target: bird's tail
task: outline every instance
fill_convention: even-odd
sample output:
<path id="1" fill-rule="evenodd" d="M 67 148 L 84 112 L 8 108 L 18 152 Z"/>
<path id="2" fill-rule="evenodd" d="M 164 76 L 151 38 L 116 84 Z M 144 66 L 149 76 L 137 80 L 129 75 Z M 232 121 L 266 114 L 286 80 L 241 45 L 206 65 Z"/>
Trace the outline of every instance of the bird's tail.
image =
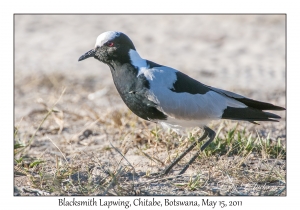
<path id="1" fill-rule="evenodd" d="M 256 121 L 273 121 L 277 122 L 279 121 L 275 119 L 280 119 L 281 117 L 275 114 L 250 107 L 242 108 L 227 107 L 224 111 L 223 116 L 222 114 L 222 119 L 241 120 L 253 122 Z"/>
<path id="2" fill-rule="evenodd" d="M 285 110 L 285 108 L 268 103 L 254 100 L 253 99 L 245 98 L 233 98 L 236 100 L 243 103 L 249 107 L 260 110 L 276 110 L 280 111 L 281 110 Z"/>

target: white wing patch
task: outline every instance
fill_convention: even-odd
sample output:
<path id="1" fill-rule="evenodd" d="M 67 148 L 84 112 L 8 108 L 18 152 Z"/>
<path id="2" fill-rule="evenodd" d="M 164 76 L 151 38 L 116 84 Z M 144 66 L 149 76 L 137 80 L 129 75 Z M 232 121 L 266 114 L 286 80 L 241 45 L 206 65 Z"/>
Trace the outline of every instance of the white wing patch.
<path id="1" fill-rule="evenodd" d="M 160 86 L 162 88 L 173 88 L 174 83 L 177 79 L 176 74 L 177 70 L 174 69 L 169 67 L 163 66 L 150 69 L 147 64 L 147 62 L 145 59 L 141 58 L 139 54 L 134 50 L 130 50 L 129 53 L 130 58 L 131 62 L 132 65 L 138 68 L 138 72 L 137 77 L 138 77 L 143 74 L 150 82 L 150 86 L 152 82 L 156 85 Z"/>
<path id="2" fill-rule="evenodd" d="M 149 80 L 153 80 L 155 77 L 154 73 L 156 73 L 154 72 L 158 70 L 154 69 L 149 69 L 146 67 L 140 67 L 139 70 L 137 77 L 141 75 L 141 74 L 145 74 L 143 75 Z"/>
<path id="3" fill-rule="evenodd" d="M 131 64 L 139 69 L 138 77 L 141 74 L 140 71 L 142 68 L 147 68 L 147 63 L 145 59 L 141 58 L 139 54 L 134 50 L 130 49 L 129 53 L 130 61 L 131 59 Z"/>

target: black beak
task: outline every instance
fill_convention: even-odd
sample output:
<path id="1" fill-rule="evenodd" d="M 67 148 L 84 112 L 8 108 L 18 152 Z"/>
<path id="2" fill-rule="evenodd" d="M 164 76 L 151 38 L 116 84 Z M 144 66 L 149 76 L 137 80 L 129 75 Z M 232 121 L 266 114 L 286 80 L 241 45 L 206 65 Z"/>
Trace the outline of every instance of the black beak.
<path id="1" fill-rule="evenodd" d="M 87 52 L 81 56 L 80 57 L 78 60 L 79 61 L 81 61 L 90 57 L 94 57 L 95 53 L 95 50 L 93 49 Z"/>

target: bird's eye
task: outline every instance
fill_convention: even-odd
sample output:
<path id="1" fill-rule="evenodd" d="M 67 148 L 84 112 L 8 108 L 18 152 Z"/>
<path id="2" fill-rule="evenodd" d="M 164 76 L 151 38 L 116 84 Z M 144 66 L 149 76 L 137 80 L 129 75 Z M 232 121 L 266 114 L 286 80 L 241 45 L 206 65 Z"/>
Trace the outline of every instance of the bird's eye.
<path id="1" fill-rule="evenodd" d="M 109 40 L 106 44 L 107 46 L 112 47 L 114 46 L 114 43 L 110 41 Z"/>

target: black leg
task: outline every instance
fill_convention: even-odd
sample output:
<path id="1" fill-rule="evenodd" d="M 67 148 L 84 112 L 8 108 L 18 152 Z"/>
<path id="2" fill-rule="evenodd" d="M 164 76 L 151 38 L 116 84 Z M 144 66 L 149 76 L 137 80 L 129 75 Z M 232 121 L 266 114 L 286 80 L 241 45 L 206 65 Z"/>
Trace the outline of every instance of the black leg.
<path id="1" fill-rule="evenodd" d="M 169 172 L 183 157 L 194 148 L 197 144 L 198 143 L 202 141 L 209 135 L 210 135 L 210 131 L 215 132 L 210 129 L 205 129 L 208 127 L 204 127 L 204 134 L 185 151 L 178 157 L 169 165 L 167 166 L 161 174 L 161 175 L 165 175 L 169 173 Z M 209 144 L 212 140 L 210 141 Z M 205 145 L 207 142 L 204 144 Z M 206 147 L 208 144 L 205 146 Z M 188 167 L 185 169 L 186 170 Z M 189 162 L 190 164 L 190 161 Z"/>
<path id="2" fill-rule="evenodd" d="M 204 128 L 208 133 L 209 140 L 202 145 L 201 147 L 201 151 L 203 151 L 214 139 L 216 135 L 216 133 L 211 129 L 205 126 Z"/>
<path id="3" fill-rule="evenodd" d="M 214 140 L 216 133 L 214 131 L 207 127 L 204 127 L 205 132 L 209 133 L 208 134 L 209 140 L 203 144 L 201 148 L 190 160 L 184 167 L 179 174 L 183 174 L 195 160 L 199 155 L 201 151 L 202 151 Z"/>

